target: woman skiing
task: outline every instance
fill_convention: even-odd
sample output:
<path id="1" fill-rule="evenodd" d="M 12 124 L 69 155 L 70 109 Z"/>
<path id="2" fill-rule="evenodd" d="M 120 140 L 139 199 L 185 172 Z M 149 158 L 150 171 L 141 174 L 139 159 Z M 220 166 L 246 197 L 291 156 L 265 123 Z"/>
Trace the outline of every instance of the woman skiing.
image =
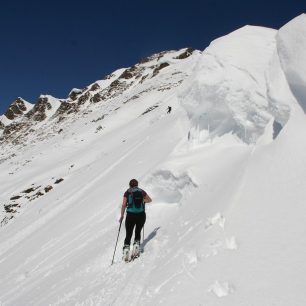
<path id="1" fill-rule="evenodd" d="M 129 183 L 129 189 L 124 193 L 122 205 L 121 210 L 121 216 L 119 221 L 122 222 L 124 216 L 125 210 L 127 211 L 125 223 L 126 233 L 123 250 L 123 254 L 124 260 L 128 261 L 130 253 L 130 243 L 134 228 L 135 228 L 135 235 L 132 253 L 131 257 L 134 258 L 139 256 L 140 243 L 141 231 L 145 223 L 146 218 L 145 209 L 145 203 L 149 203 L 153 201 L 145 191 L 138 187 L 138 182 L 136 179 L 132 179 Z"/>

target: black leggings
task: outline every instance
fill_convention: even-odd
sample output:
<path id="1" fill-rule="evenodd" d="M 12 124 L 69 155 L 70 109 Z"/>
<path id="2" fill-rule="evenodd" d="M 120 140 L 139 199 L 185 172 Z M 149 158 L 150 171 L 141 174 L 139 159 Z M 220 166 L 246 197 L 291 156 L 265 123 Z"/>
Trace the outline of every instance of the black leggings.
<path id="1" fill-rule="evenodd" d="M 126 232 L 126 237 L 124 243 L 126 245 L 130 245 L 130 243 L 133 232 L 135 226 L 136 224 L 135 235 L 135 241 L 140 241 L 141 235 L 141 231 L 144 225 L 146 220 L 146 216 L 145 212 L 141 212 L 143 213 L 127 213 L 125 222 Z"/>

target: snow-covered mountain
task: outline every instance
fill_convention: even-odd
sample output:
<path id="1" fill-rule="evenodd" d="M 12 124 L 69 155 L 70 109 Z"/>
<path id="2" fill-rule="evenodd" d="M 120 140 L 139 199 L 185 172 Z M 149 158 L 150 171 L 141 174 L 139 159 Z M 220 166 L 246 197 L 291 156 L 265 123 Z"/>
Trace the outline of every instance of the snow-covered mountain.
<path id="1" fill-rule="evenodd" d="M 73 89 L 65 100 L 42 94 L 34 105 L 19 97 L 0 118 L 0 176 L 1 180 L 0 195 L 0 305 L 204 305 L 305 306 L 306 302 L 304 290 L 306 279 L 305 248 L 306 242 L 305 207 L 306 191 L 306 122 L 305 118 L 306 104 L 306 15 L 302 14 L 278 30 L 252 26 L 246 26 L 214 41 L 203 51 L 184 49 L 156 54 L 131 67 L 120 69 L 83 89 Z M 125 229 L 121 230 L 114 266 L 110 265 L 118 232 L 121 201 L 130 179 L 135 177 L 154 200 L 148 205 L 143 244 L 144 252 L 140 258 L 127 265 L 120 260 Z M 167 106 L 172 106 L 172 112 L 167 114 Z"/>
<path id="2" fill-rule="evenodd" d="M 0 117 L 0 127 L 1 145 L 5 147 L 9 144 L 18 145 L 27 145 L 39 136 L 39 140 L 48 138 L 47 134 L 52 137 L 58 129 L 70 126 L 71 123 L 81 117 L 85 117 L 88 113 L 92 112 L 96 114 L 101 113 L 106 116 L 117 110 L 123 105 L 138 99 L 152 91 L 159 92 L 167 91 L 179 86 L 191 72 L 191 67 L 186 66 L 192 64 L 201 52 L 188 48 L 177 51 L 162 52 L 147 58 L 143 59 L 140 63 L 126 69 L 119 69 L 113 73 L 81 90 L 73 88 L 66 99 L 58 99 L 48 95 L 41 95 L 35 105 L 33 105 L 20 98 L 13 102 L 5 114 Z M 184 60 L 193 55 L 193 60 Z M 167 67 L 166 72 L 161 70 Z M 64 125 L 61 121 L 65 121 Z"/>

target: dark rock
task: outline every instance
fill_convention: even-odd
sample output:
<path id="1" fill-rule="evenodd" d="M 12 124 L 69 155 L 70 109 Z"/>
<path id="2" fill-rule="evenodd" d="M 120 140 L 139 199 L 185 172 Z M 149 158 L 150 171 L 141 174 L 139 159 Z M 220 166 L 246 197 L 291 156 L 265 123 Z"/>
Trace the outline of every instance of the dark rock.
<path id="1" fill-rule="evenodd" d="M 52 105 L 51 104 L 48 100 L 48 97 L 41 96 L 38 100 L 38 101 L 34 106 L 26 115 L 27 118 L 40 122 L 46 119 L 46 111 L 52 109 Z"/>
<path id="2" fill-rule="evenodd" d="M 102 130 L 103 130 L 103 128 L 100 124 L 96 129 L 95 133 L 97 133 Z"/>
<path id="3" fill-rule="evenodd" d="M 95 83 L 91 86 L 90 91 L 94 91 L 100 89 L 100 87 L 98 83 Z"/>
<path id="4" fill-rule="evenodd" d="M 17 211 L 13 209 L 6 206 L 5 209 L 6 213 L 16 213 Z"/>
<path id="5" fill-rule="evenodd" d="M 151 57 L 144 57 L 146 58 L 142 58 L 140 61 L 140 64 L 144 64 L 150 61 L 151 61 Z"/>
<path id="6" fill-rule="evenodd" d="M 9 119 L 12 120 L 21 116 L 25 113 L 27 109 L 24 102 L 21 98 L 17 98 L 10 106 L 7 110 L 4 115 Z"/>
<path id="7" fill-rule="evenodd" d="M 183 53 L 176 57 L 176 59 L 184 59 L 190 56 L 194 51 L 194 49 L 192 48 L 187 48 Z"/>
<path id="8" fill-rule="evenodd" d="M 166 62 L 165 62 L 161 64 L 156 67 L 153 72 L 153 76 L 152 77 L 156 76 L 158 74 L 160 70 L 170 65 Z"/>
<path id="9" fill-rule="evenodd" d="M 165 62 L 165 63 L 160 64 L 158 68 L 160 70 L 170 65 L 168 64 L 170 63 Z"/>
<path id="10" fill-rule="evenodd" d="M 92 120 L 91 122 L 97 122 L 104 119 L 106 115 L 107 117 L 107 114 L 106 114 L 102 115 L 102 116 L 97 118 L 97 119 Z"/>
<path id="11" fill-rule="evenodd" d="M 77 113 L 79 109 L 79 107 L 77 103 L 73 102 L 62 102 L 60 106 L 57 110 L 53 116 L 54 117 L 58 117 L 58 120 L 61 121 L 66 118 L 65 117 L 65 116 L 72 113 Z"/>
<path id="12" fill-rule="evenodd" d="M 10 220 L 14 218 L 14 217 L 12 214 L 10 217 L 6 216 L 2 219 L 1 224 L 0 222 L 1 226 L 2 226 L 6 225 L 9 221 Z"/>
<path id="13" fill-rule="evenodd" d="M 110 75 L 106 75 L 103 79 L 103 80 L 107 80 L 110 79 L 116 75 L 113 74 L 108 74 Z"/>
<path id="14" fill-rule="evenodd" d="M 4 205 L 4 210 L 5 208 L 6 213 L 15 213 L 17 212 L 16 208 L 21 206 L 19 205 L 21 204 L 6 204 L 8 205 Z"/>
<path id="15" fill-rule="evenodd" d="M 118 79 L 114 81 L 108 86 L 111 88 L 115 88 L 119 87 L 121 83 L 120 82 Z"/>
<path id="16" fill-rule="evenodd" d="M 133 66 L 127 69 L 120 75 L 119 79 L 128 79 L 132 78 L 136 75 L 137 75 L 138 70 L 136 66 Z"/>
<path id="17" fill-rule="evenodd" d="M 53 189 L 53 187 L 49 185 L 44 188 L 44 189 L 46 193 Z"/>
<path id="18" fill-rule="evenodd" d="M 17 123 L 13 122 L 4 128 L 3 132 L 3 136 L 7 137 L 16 133 L 17 132 L 21 131 L 22 129 L 27 127 L 28 125 L 25 123 L 21 123 L 23 122 Z"/>
<path id="19" fill-rule="evenodd" d="M 133 96 L 127 100 L 123 102 L 125 104 L 131 101 L 139 98 L 141 96 L 137 95 L 135 95 Z"/>
<path id="20" fill-rule="evenodd" d="M 79 97 L 78 101 L 78 105 L 82 105 L 91 98 L 89 97 L 91 96 L 89 91 L 86 92 L 86 93 Z"/>
<path id="21" fill-rule="evenodd" d="M 146 57 L 140 60 L 140 63 L 143 64 L 157 59 L 158 60 L 163 57 L 167 52 L 168 54 L 168 51 L 162 51 L 164 52 L 157 53 L 152 55 L 148 57 Z"/>
<path id="22" fill-rule="evenodd" d="M 133 76 L 133 75 L 128 69 L 126 70 L 121 74 L 119 78 L 128 79 L 132 78 Z"/>
<path id="23" fill-rule="evenodd" d="M 157 60 L 158 62 L 167 52 L 168 51 L 164 51 L 162 53 L 161 51 L 158 55 Z"/>
<path id="24" fill-rule="evenodd" d="M 30 201 L 31 201 L 39 197 L 44 195 L 45 194 L 41 191 L 39 191 L 31 197 Z"/>
<path id="25" fill-rule="evenodd" d="M 39 188 L 40 187 L 42 186 L 37 186 L 39 187 L 32 187 L 27 189 L 21 192 L 23 193 L 27 193 L 27 194 L 32 192 Z"/>
<path id="26" fill-rule="evenodd" d="M 144 64 L 149 62 L 153 60 L 154 60 L 154 55 L 150 56 L 144 58 L 140 60 L 140 64 Z"/>
<path id="27" fill-rule="evenodd" d="M 130 83 L 128 84 L 124 81 L 119 81 L 119 79 L 118 79 L 114 81 L 107 87 L 100 92 L 101 98 L 103 100 L 104 100 L 118 96 L 121 94 L 133 84 L 134 83 Z"/>
<path id="28" fill-rule="evenodd" d="M 21 196 L 17 195 L 19 196 L 14 196 L 9 199 L 11 200 L 15 200 L 21 198 L 23 196 Z"/>
<path id="29" fill-rule="evenodd" d="M 58 179 L 53 183 L 58 184 L 61 182 L 65 180 L 63 178 L 59 178 L 61 179 Z"/>
<path id="30" fill-rule="evenodd" d="M 73 101 L 77 99 L 77 98 L 82 92 L 82 90 L 72 90 L 69 95 L 68 97 Z"/>
<path id="31" fill-rule="evenodd" d="M 26 193 L 30 193 L 34 191 L 36 189 L 34 188 L 29 188 L 21 192 Z"/>
<path id="32" fill-rule="evenodd" d="M 144 81 L 148 76 L 148 75 L 149 74 L 145 75 L 141 78 L 140 83 L 143 83 Z"/>
<path id="33" fill-rule="evenodd" d="M 158 105 L 154 105 L 151 107 L 147 108 L 145 112 L 142 113 L 142 115 L 144 115 L 150 112 L 156 108 L 160 106 Z"/>
<path id="34" fill-rule="evenodd" d="M 96 103 L 97 103 L 103 100 L 103 96 L 102 98 L 101 94 L 97 93 L 90 99 L 91 102 Z"/>

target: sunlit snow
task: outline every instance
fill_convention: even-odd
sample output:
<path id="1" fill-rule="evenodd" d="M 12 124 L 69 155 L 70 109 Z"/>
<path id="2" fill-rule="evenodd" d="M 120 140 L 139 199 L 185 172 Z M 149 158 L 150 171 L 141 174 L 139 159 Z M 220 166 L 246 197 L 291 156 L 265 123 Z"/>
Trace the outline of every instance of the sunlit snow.
<path id="1" fill-rule="evenodd" d="M 1 144 L 0 180 L 1 225 L 0 230 L 0 305 L 134 305 L 271 306 L 306 306 L 305 286 L 306 282 L 305 248 L 306 244 L 306 162 L 305 77 L 306 15 L 300 15 L 278 31 L 259 27 L 247 26 L 218 39 L 202 52 L 196 51 L 186 59 L 177 59 L 182 50 L 165 53 L 160 63 L 158 57 L 137 67 L 145 77 L 121 93 L 98 103 L 81 105 L 80 112 L 59 124 L 53 116 L 61 101 L 47 95 L 52 105 L 46 121 L 38 124 L 34 136 L 29 134 L 25 145 Z M 137 260 L 127 264 L 121 260 L 124 231 L 122 227 L 114 264 L 110 265 L 118 232 L 121 201 L 130 179 L 136 177 L 153 200 L 146 208 L 147 220 L 144 230 L 143 252 Z M 93 92 L 101 92 L 126 70 L 120 69 L 108 78 L 96 82 Z M 149 66 L 168 63 L 155 75 Z M 167 106 L 172 106 L 172 112 L 167 114 Z M 71 93 L 81 94 L 75 88 Z M 126 79 L 127 86 L 133 81 Z"/>

